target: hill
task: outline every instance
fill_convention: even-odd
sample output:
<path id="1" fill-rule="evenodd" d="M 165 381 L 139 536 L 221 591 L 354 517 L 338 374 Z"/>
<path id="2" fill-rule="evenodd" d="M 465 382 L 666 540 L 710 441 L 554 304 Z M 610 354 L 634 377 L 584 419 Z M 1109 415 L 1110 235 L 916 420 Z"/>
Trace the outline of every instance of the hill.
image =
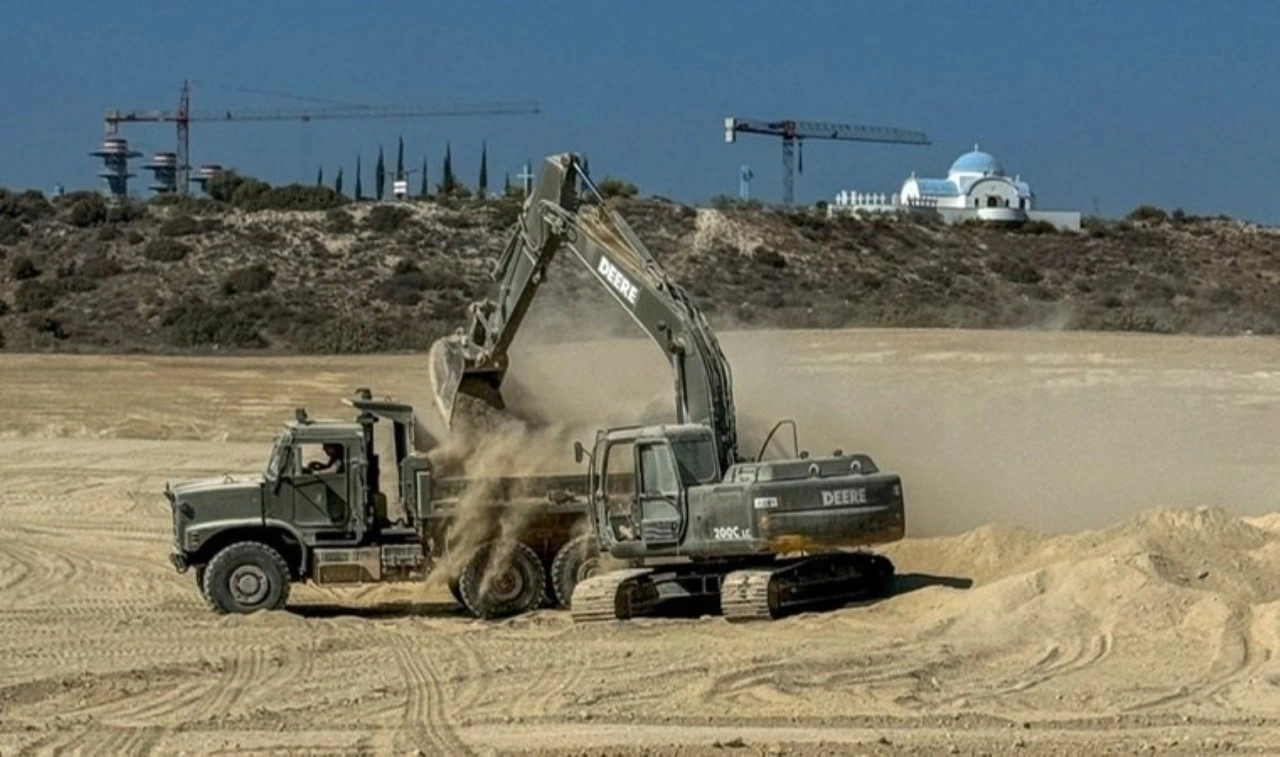
<path id="1" fill-rule="evenodd" d="M 108 209 L 95 194 L 76 193 L 49 203 L 36 191 L 19 195 L 0 191 L 0 333 L 7 351 L 149 351 L 259 350 L 319 353 L 419 349 L 462 323 L 467 303 L 480 296 L 520 208 L 517 199 L 481 201 L 454 198 L 412 203 L 348 203 L 336 194 L 327 211 L 249 210 L 210 200 L 177 199 Z M 1117 223 L 1091 220 L 1081 234 L 1060 233 L 1033 223 L 1018 229 L 943 225 L 922 219 L 828 219 L 820 211 L 767 209 L 728 202 L 697 209 L 658 198 L 616 200 L 621 214 L 720 327 L 813 327 L 876 326 L 1082 329 L 1208 334 L 1280 332 L 1280 300 L 1274 296 L 1280 257 L 1280 231 L 1225 219 L 1196 219 L 1149 210 Z M 572 304 L 597 302 L 600 294 L 563 255 L 540 299 Z"/>

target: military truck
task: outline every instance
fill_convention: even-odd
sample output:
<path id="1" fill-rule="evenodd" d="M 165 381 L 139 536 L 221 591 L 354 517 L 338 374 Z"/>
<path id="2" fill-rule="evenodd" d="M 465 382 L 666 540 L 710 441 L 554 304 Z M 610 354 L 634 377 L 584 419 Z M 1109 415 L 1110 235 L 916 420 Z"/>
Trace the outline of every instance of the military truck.
<path id="1" fill-rule="evenodd" d="M 353 421 L 315 420 L 301 407 L 277 437 L 262 474 L 166 484 L 165 494 L 171 505 L 173 534 L 171 562 L 179 572 L 194 571 L 198 590 L 218 613 L 247 613 L 284 607 L 292 583 L 308 581 L 324 586 L 423 581 L 435 570 L 449 570 L 446 580 L 455 598 L 476 617 L 493 618 L 525 612 L 546 604 L 566 604 L 576 582 L 592 574 L 596 555 L 585 552 L 586 484 L 585 474 L 484 478 L 438 477 L 428 455 L 415 451 L 413 407 L 387 399 L 377 399 L 367 387 L 342 401 L 357 412 Z M 393 460 L 388 470 L 380 459 L 375 431 L 380 422 L 390 426 Z M 503 523 L 519 521 L 518 534 L 503 534 Z M 384 473 L 395 480 L 384 484 Z"/>

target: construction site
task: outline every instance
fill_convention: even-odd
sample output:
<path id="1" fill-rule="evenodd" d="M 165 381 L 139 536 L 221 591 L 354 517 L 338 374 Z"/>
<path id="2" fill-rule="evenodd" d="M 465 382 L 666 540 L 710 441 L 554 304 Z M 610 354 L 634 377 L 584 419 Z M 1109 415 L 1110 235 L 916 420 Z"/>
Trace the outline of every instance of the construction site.
<path id="1" fill-rule="evenodd" d="M 0 34 L 7 118 L 0 125 L 0 305 L 0 755 L 648 756 L 1280 754 L 1280 230 L 1269 195 L 1275 103 L 1264 96 L 1280 10 L 1220 6 L 978 7 L 818 4 L 334 4 L 22 7 Z"/>
<path id="2" fill-rule="evenodd" d="M 346 233 L 324 212 L 296 212 L 287 239 L 336 264 L 326 279 L 264 260 L 287 236 L 282 225 L 257 256 L 253 212 L 227 209 L 183 221 L 130 219 L 98 249 L 48 248 L 0 291 L 23 308 L 0 323 L 21 348 L 7 353 L 1 426 L 0 643 L 0 753 L 705 754 L 1272 752 L 1278 750 L 1280 525 L 1274 509 L 1280 370 L 1258 337 L 1212 336 L 1236 328 L 1272 329 L 1264 288 L 1235 302 L 1236 321 L 1214 319 L 1213 292 L 1168 305 L 1007 311 L 1033 329 L 772 327 L 699 264 L 747 263 L 780 294 L 790 276 L 826 302 L 822 228 L 840 223 L 892 258 L 886 228 L 837 220 L 750 222 L 725 211 L 606 199 L 575 152 L 546 155 L 527 194 L 483 236 L 434 210 L 405 215 L 392 230 L 367 227 L 372 211 L 351 215 Z M 381 331 L 363 303 L 314 318 L 254 312 L 262 296 L 288 308 L 326 292 L 351 292 L 359 255 L 380 258 L 411 298 L 378 284 L 358 302 L 400 307 L 419 329 Z M 1003 258 L 957 257 L 983 294 L 967 317 L 990 319 L 999 292 L 1075 285 L 1064 269 L 1011 267 Z M 1277 237 L 1204 223 L 1178 239 L 1188 280 L 1209 270 L 1224 239 L 1263 260 Z M 1108 333 L 1061 325 L 1116 312 L 1169 319 L 1184 334 Z M 794 318 L 889 318 L 901 282 L 885 270 L 883 311 L 794 309 Z M 117 263 L 90 287 L 56 286 L 89 270 L 89 254 Z M 145 353 L 100 355 L 65 348 L 127 338 Z M 308 323 L 347 346 L 309 350 L 295 323 Z M 893 246 L 941 239 L 936 227 L 901 227 Z M 169 261 L 140 252 L 166 238 L 188 249 Z M 419 250 L 404 243 L 442 227 L 473 236 L 450 236 Z M 166 289 L 173 300 L 120 305 L 125 293 Z M 968 240 L 1042 239 L 1008 231 L 967 229 Z M 360 342 L 395 335 L 401 347 L 361 356 Z M 27 238 L 67 224 L 57 215 L 35 219 Z M 266 265 L 265 285 L 235 271 Z"/>

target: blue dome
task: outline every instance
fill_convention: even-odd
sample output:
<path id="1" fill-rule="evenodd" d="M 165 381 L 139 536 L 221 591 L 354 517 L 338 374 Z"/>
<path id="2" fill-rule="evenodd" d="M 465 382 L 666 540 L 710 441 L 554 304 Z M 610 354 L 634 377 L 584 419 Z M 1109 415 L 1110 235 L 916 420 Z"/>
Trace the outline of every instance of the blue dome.
<path id="1" fill-rule="evenodd" d="M 988 153 L 980 151 L 975 144 L 975 149 L 960 156 L 952 165 L 950 169 L 950 173 L 973 173 L 997 175 L 1004 175 L 1004 168 L 995 157 Z"/>

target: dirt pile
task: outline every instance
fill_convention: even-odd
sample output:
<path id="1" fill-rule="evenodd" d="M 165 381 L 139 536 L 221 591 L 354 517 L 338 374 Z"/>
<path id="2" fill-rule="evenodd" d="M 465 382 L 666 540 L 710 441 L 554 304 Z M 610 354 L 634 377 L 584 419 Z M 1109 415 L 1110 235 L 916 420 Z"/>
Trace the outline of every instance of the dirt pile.
<path id="1" fill-rule="evenodd" d="M 252 350 L 317 354 L 422 349 L 463 322 L 466 305 L 480 296 L 520 207 L 518 200 L 486 202 L 453 200 L 400 205 L 357 203 L 324 211 L 243 211 L 213 202 L 145 207 L 85 219 L 73 212 L 79 199 L 5 215 L 9 206 L 0 201 L 0 328 L 7 351 L 139 350 L 163 352 Z M 619 201 L 620 213 L 719 328 L 874 326 L 1097 329 L 1199 334 L 1276 333 L 1280 326 L 1270 262 L 1280 248 L 1276 231 L 1225 220 L 1189 219 L 1096 223 L 1080 234 L 971 226 L 947 227 L 923 220 L 829 219 L 816 210 L 787 211 L 745 207 L 693 208 L 657 199 Z M 564 301 L 591 299 L 597 288 L 567 255 L 558 260 L 542 297 Z M 599 336 L 594 319 L 575 316 L 558 322 L 560 330 L 584 338 Z"/>

